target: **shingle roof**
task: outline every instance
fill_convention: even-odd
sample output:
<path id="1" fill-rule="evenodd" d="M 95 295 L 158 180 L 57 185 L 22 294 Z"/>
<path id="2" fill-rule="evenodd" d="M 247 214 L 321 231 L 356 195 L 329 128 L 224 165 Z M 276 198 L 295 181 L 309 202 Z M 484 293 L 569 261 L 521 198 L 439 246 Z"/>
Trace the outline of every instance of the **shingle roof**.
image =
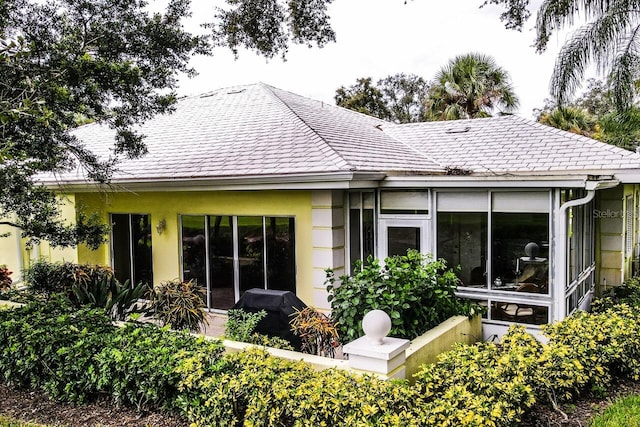
<path id="1" fill-rule="evenodd" d="M 640 155 L 620 148 L 585 137 L 557 129 L 529 120 L 515 116 L 504 116 L 482 119 L 419 123 L 385 127 L 385 132 L 423 152 L 427 152 L 434 160 L 447 167 L 469 170 L 478 173 L 566 172 L 571 171 L 635 169 L 640 168 Z"/>
<path id="2" fill-rule="evenodd" d="M 594 170 L 640 169 L 640 155 L 619 148 L 513 116 L 483 119 L 409 124 L 395 124 L 291 93 L 263 84 L 256 84 L 222 89 L 207 94 L 178 100 L 174 114 L 157 116 L 141 126 L 149 153 L 140 159 L 122 161 L 112 181 L 186 180 L 211 178 L 278 177 L 283 175 L 367 172 L 413 174 L 445 174 L 447 168 L 461 169 L 478 174 L 540 173 L 545 172 L 581 173 Z M 93 152 L 106 157 L 113 144 L 114 132 L 104 126 L 92 124 L 77 129 L 75 133 Z M 78 172 L 60 176 L 58 182 L 84 182 L 84 176 Z"/>

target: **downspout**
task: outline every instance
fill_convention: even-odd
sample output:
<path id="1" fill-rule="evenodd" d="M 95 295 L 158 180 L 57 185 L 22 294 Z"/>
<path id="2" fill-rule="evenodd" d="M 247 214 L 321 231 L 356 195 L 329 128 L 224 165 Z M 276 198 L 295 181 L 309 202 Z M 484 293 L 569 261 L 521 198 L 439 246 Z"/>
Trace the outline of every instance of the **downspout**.
<path id="1" fill-rule="evenodd" d="M 555 302 L 555 320 L 560 320 L 566 317 L 566 297 L 565 292 L 567 285 L 568 270 L 567 237 L 567 225 L 568 223 L 567 212 L 569 208 L 590 203 L 594 198 L 597 190 L 616 187 L 620 182 L 617 180 L 608 180 L 604 181 L 587 181 L 585 187 L 587 194 L 582 198 L 568 201 L 561 205 L 558 217 L 558 221 L 556 237 L 556 254 L 555 283 L 554 285 L 557 295 L 554 296 Z"/>

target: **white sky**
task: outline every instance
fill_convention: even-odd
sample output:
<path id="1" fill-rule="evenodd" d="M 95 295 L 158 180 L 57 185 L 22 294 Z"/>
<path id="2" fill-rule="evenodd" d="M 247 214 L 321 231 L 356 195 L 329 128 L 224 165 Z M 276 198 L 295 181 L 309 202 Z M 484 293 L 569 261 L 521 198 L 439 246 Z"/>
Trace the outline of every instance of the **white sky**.
<path id="1" fill-rule="evenodd" d="M 519 112 L 522 117 L 533 118 L 532 109 L 543 106 L 543 100 L 548 97 L 548 84 L 558 50 L 564 40 L 564 36 L 553 36 L 545 54 L 536 54 L 533 48 L 533 17 L 523 32 L 505 30 L 499 19 L 501 9 L 491 6 L 480 9 L 481 0 L 409 0 L 405 5 L 403 0 L 335 0 L 329 10 L 337 41 L 321 49 L 302 46 L 291 46 L 285 63 L 279 57 L 268 61 L 252 52 L 242 50 L 237 61 L 227 49 L 218 49 L 213 57 L 195 57 L 190 64 L 200 73 L 196 78 L 181 78 L 179 95 L 193 95 L 232 85 L 262 82 L 305 96 L 333 104 L 335 91 L 338 87 L 353 85 L 358 77 L 372 77 L 374 81 L 399 72 L 417 74 L 428 80 L 454 56 L 471 52 L 478 52 L 493 56 L 498 65 L 510 73 L 515 90 L 521 101 Z M 213 15 L 212 0 L 193 0 L 194 20 L 202 21 Z M 534 8 L 542 0 L 533 0 Z"/>

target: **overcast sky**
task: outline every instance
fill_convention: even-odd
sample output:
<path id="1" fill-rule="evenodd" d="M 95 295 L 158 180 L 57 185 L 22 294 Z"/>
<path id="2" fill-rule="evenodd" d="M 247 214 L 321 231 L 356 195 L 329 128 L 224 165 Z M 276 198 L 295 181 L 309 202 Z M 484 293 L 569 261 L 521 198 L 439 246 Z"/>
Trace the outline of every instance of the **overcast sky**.
<path id="1" fill-rule="evenodd" d="M 220 49 L 211 57 L 195 57 L 191 63 L 200 74 L 194 79 L 182 78 L 179 91 L 180 95 L 193 95 L 232 85 L 262 82 L 302 95 L 333 104 L 335 91 L 338 87 L 352 85 L 358 77 L 371 77 L 375 80 L 400 72 L 417 74 L 430 81 L 441 66 L 457 55 L 475 51 L 493 56 L 498 65 L 510 73 L 515 90 L 521 101 L 519 113 L 522 117 L 533 118 L 532 109 L 543 106 L 543 100 L 548 97 L 548 84 L 558 50 L 564 40 L 564 36 L 552 36 L 547 52 L 539 56 L 531 46 L 534 38 L 532 18 L 523 32 L 505 30 L 499 19 L 500 9 L 496 7 L 478 8 L 483 0 L 409 0 L 405 5 L 403 0 L 335 0 L 329 10 L 337 40 L 321 49 L 298 46 L 291 46 L 286 63 L 277 58 L 268 61 L 249 51 L 241 51 L 239 59 L 235 60 L 230 52 Z M 201 20 L 213 14 L 211 0 L 193 0 L 194 20 Z M 533 5 L 539 4 L 541 0 L 532 0 Z"/>

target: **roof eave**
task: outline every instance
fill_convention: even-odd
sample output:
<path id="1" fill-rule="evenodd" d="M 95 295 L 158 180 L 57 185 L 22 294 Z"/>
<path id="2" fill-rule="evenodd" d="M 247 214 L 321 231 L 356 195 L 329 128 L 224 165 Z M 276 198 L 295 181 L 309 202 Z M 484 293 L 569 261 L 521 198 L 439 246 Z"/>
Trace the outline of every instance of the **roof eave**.
<path id="1" fill-rule="evenodd" d="M 337 189 L 366 188 L 377 187 L 379 182 L 383 180 L 386 175 L 380 172 L 330 172 L 322 173 L 267 175 L 232 177 L 182 178 L 114 179 L 107 185 L 111 191 L 143 191 L 147 192 L 152 191 L 164 192 L 171 191 L 219 191 L 270 190 Z M 102 190 L 106 187 L 95 182 L 83 181 L 69 182 L 45 182 L 46 186 L 57 191 L 70 192 L 93 192 Z"/>

